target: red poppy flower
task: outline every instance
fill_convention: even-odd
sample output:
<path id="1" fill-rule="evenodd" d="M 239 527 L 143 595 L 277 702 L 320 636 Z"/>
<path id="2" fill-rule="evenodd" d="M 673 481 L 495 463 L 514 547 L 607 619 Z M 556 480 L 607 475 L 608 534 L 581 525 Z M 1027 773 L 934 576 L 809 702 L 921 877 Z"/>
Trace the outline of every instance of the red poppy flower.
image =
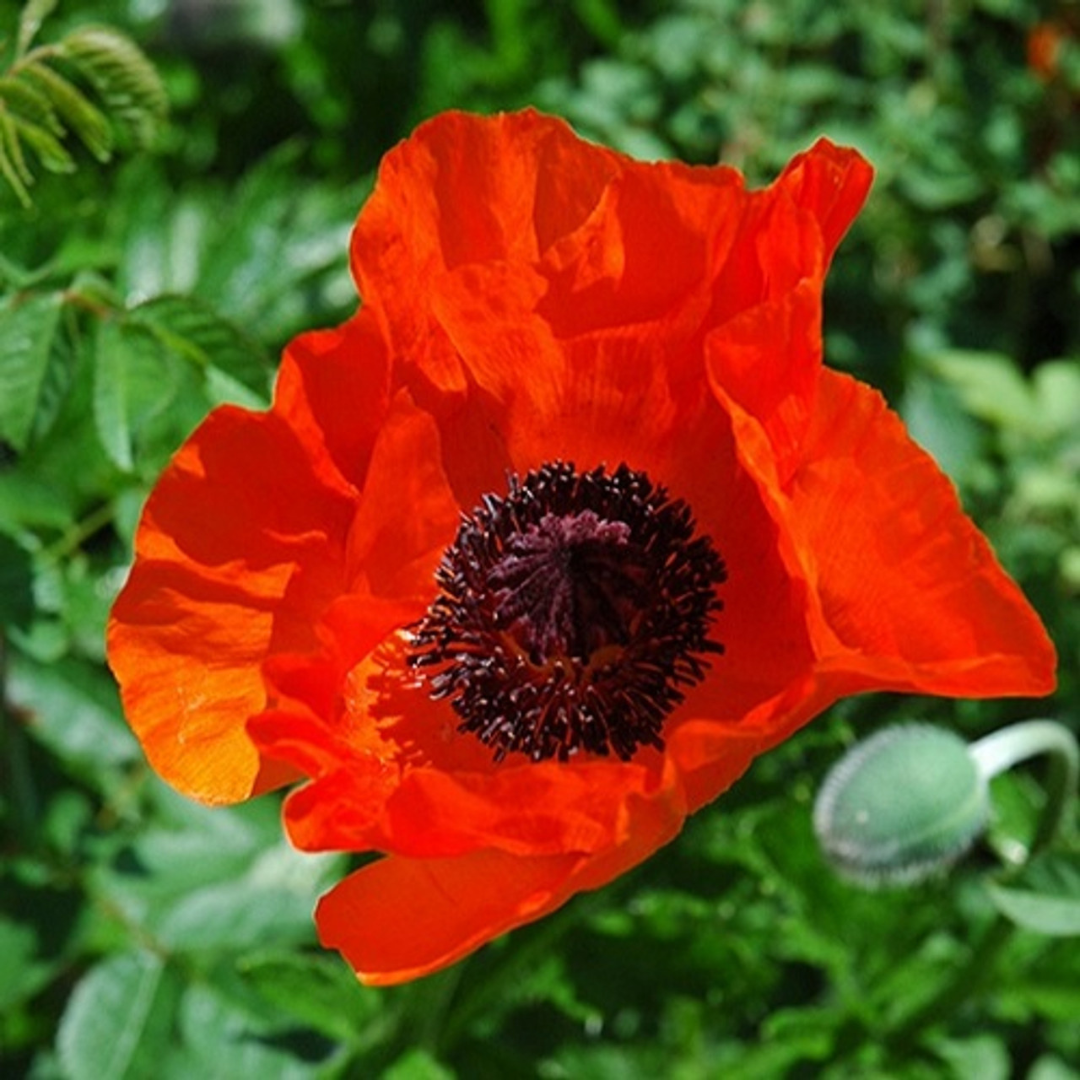
<path id="1" fill-rule="evenodd" d="M 1069 37 L 1069 30 L 1055 21 L 1045 21 L 1037 24 L 1030 30 L 1027 40 L 1027 66 L 1041 81 L 1048 82 L 1056 77 L 1060 69 L 1060 61 L 1062 50 Z"/>
<path id="2" fill-rule="evenodd" d="M 136 539 L 136 564 L 112 614 L 108 649 L 130 720 L 158 773 L 184 793 L 225 804 L 304 777 L 284 804 L 286 830 L 301 849 L 383 853 L 330 891 L 316 911 L 321 936 L 374 985 L 428 973 L 626 871 L 676 835 L 686 817 L 727 789 L 754 760 L 841 696 L 874 689 L 974 696 L 1047 693 L 1053 685 L 1054 652 L 1037 618 L 959 506 L 952 487 L 872 389 L 821 366 L 821 291 L 830 256 L 867 194 L 872 171 L 858 154 L 823 141 L 794 159 L 770 188 L 749 192 L 734 169 L 639 163 L 579 140 L 562 122 L 530 112 L 488 118 L 443 114 L 389 154 L 354 233 L 351 256 L 364 307 L 340 329 L 303 335 L 286 350 L 271 410 L 216 409 L 176 456 L 149 499 Z"/>

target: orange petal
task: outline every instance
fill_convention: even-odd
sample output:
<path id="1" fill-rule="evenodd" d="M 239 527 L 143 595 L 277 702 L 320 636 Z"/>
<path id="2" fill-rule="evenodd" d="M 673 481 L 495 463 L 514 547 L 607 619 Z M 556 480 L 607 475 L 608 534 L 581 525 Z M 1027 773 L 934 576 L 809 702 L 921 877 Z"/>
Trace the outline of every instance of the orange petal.
<path id="1" fill-rule="evenodd" d="M 417 408 L 404 390 L 394 397 L 389 413 L 377 436 L 348 545 L 348 558 L 355 589 L 394 598 L 422 597 L 426 603 L 434 594 L 434 571 L 446 547 L 454 540 L 462 512 L 444 474 L 438 430 L 432 416 Z"/>
<path id="2" fill-rule="evenodd" d="M 363 484 L 372 447 L 389 408 L 390 382 L 390 358 L 371 314 L 365 310 L 336 329 L 310 332 L 294 339 L 285 349 L 275 388 L 273 411 L 281 416 L 310 452 L 320 481 L 346 491 Z"/>
<path id="3" fill-rule="evenodd" d="M 833 251 L 866 197 L 872 177 L 870 166 L 854 151 L 841 149 L 823 140 L 793 160 L 773 186 L 754 194 L 715 286 L 716 303 L 710 317 L 706 353 L 709 379 L 721 400 L 731 400 L 760 423 L 768 436 L 782 481 L 788 477 L 813 412 L 822 356 L 821 324 L 824 278 Z"/>
<path id="4" fill-rule="evenodd" d="M 447 112 L 417 129 L 412 137 L 384 157 L 375 191 L 360 215 L 352 240 L 352 265 L 362 297 L 377 315 L 396 355 L 418 367 L 441 391 L 462 391 L 465 385 L 462 370 L 452 348 L 431 331 L 425 293 L 444 273 L 466 263 L 506 260 L 533 262 L 556 238 L 577 227 L 590 211 L 611 172 L 615 154 L 580 142 L 564 122 L 527 111 L 487 118 Z"/>
<path id="5" fill-rule="evenodd" d="M 273 415 L 224 407 L 212 414 L 178 453 L 150 497 L 136 537 L 136 564 L 112 612 L 108 637 L 109 661 L 120 683 L 126 714 L 158 773 L 180 790 L 208 802 L 233 802 L 280 780 L 280 769 L 261 776 L 262 764 L 245 731 L 246 720 L 266 704 L 260 665 L 272 652 L 312 646 L 317 613 L 341 590 L 345 534 L 353 511 L 348 501 L 320 484 L 308 457 L 291 432 Z"/>
<path id="6" fill-rule="evenodd" d="M 445 859 L 410 859 L 391 855 L 347 877 L 321 900 L 315 915 L 323 944 L 341 951 L 365 984 L 384 985 L 406 981 L 445 967 L 508 930 L 546 915 L 578 892 L 600 887 L 642 861 L 677 834 L 686 814 L 678 789 L 665 785 L 666 797 L 647 799 L 631 796 L 627 802 L 624 841 L 596 855 L 575 854 L 523 857 L 485 849 Z"/>
<path id="7" fill-rule="evenodd" d="M 656 797 L 659 779 L 655 752 L 641 752 L 633 764 L 592 760 L 578 764 L 557 762 L 517 765 L 509 763 L 488 772 L 445 772 L 438 768 L 420 768 L 409 771 L 388 803 L 385 849 L 415 857 L 447 856 L 488 847 L 520 855 L 539 855 L 597 851 L 627 842 L 625 804 L 630 797 Z"/>
<path id="8" fill-rule="evenodd" d="M 838 655 L 828 658 L 831 668 L 863 673 L 868 686 L 972 697 L 1050 693 L 1054 685 L 1055 652 L 1035 612 L 997 561 L 986 540 L 963 513 L 951 483 L 926 453 L 916 446 L 877 392 L 840 373 L 824 372 L 818 405 L 789 494 L 788 522 L 820 596 L 825 620 L 836 641 Z"/>
<path id="9" fill-rule="evenodd" d="M 793 203 L 812 214 L 820 230 L 827 261 L 866 201 L 873 179 L 873 168 L 859 153 L 851 149 L 836 146 L 826 139 L 819 139 L 810 149 L 796 156 L 787 166 L 775 186 L 784 191 Z"/>
<path id="10" fill-rule="evenodd" d="M 315 916 L 323 946 L 338 949 L 366 985 L 380 986 L 405 982 L 448 966 L 506 931 L 543 916 L 563 902 L 568 879 L 585 856 L 569 855 L 523 858 L 496 851 L 477 851 L 453 858 L 427 860 L 389 856 L 346 877 L 319 901 Z"/>

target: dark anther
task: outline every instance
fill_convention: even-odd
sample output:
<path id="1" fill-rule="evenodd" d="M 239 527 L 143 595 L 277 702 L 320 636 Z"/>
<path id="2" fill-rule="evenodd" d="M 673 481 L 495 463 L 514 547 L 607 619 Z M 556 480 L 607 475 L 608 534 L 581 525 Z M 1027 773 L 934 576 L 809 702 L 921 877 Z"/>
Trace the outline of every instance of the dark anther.
<path id="1" fill-rule="evenodd" d="M 581 750 L 628 760 L 642 744 L 662 748 L 662 723 L 690 686 L 704 678 L 707 654 L 723 652 L 707 635 L 714 615 L 723 606 L 715 591 L 725 579 L 724 565 L 707 537 L 696 537 L 689 507 L 623 464 L 610 474 L 602 467 L 579 475 L 570 464 L 556 461 L 520 479 L 512 475 L 507 496 L 485 495 L 480 506 L 464 519 L 436 574 L 439 594 L 413 632 L 409 662 L 422 673 L 434 698 L 447 698 L 461 719 L 458 730 L 472 733 L 494 749 L 496 760 L 518 751 L 537 761 L 555 757 L 564 760 Z"/>

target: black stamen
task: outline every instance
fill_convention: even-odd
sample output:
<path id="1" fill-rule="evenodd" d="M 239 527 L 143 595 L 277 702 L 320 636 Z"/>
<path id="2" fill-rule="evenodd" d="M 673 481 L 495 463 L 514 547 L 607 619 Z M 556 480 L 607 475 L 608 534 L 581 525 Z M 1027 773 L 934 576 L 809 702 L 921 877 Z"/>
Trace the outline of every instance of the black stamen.
<path id="1" fill-rule="evenodd" d="M 505 499 L 490 493 L 463 521 L 435 576 L 440 593 L 413 632 L 410 664 L 421 671 L 434 698 L 448 698 L 461 719 L 458 730 L 472 733 L 494 749 L 496 760 L 518 751 L 537 761 L 557 756 L 562 761 L 581 750 L 628 760 L 642 744 L 661 748 L 663 719 L 685 697 L 681 688 L 700 682 L 708 666 L 705 654 L 723 652 L 707 635 L 714 615 L 722 606 L 715 588 L 726 579 L 724 565 L 707 537 L 696 537 L 690 508 L 623 464 L 609 475 L 603 467 L 579 475 L 569 463 L 555 462 L 519 479 L 512 475 Z"/>

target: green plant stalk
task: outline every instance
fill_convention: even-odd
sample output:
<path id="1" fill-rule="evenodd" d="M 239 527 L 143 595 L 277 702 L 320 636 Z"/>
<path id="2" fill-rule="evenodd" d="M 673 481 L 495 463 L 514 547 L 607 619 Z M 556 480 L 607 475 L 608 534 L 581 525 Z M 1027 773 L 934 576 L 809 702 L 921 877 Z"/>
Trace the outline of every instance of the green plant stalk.
<path id="1" fill-rule="evenodd" d="M 1046 784 L 1047 797 L 1027 855 L 1033 856 L 1071 829 L 1080 775 L 1080 748 L 1074 735 L 1059 722 L 1037 718 L 1011 725 L 972 743 L 969 749 L 985 781 L 1034 756 L 1046 754 L 1050 757 L 1050 769 Z M 996 913 L 966 963 L 940 990 L 885 1037 L 890 1046 L 901 1048 L 928 1026 L 958 1009 L 989 981 L 998 957 L 1015 930 L 1014 923 Z"/>
<path id="2" fill-rule="evenodd" d="M 971 744 L 969 751 L 986 781 L 1019 763 L 1042 754 L 1049 755 L 1049 769 L 1046 781 L 1046 800 L 1029 849 L 1029 856 L 1043 850 L 1057 838 L 1072 828 L 1080 778 L 1080 749 L 1075 736 L 1063 725 L 1053 720 L 1037 719 L 1014 724 L 993 733 Z"/>

